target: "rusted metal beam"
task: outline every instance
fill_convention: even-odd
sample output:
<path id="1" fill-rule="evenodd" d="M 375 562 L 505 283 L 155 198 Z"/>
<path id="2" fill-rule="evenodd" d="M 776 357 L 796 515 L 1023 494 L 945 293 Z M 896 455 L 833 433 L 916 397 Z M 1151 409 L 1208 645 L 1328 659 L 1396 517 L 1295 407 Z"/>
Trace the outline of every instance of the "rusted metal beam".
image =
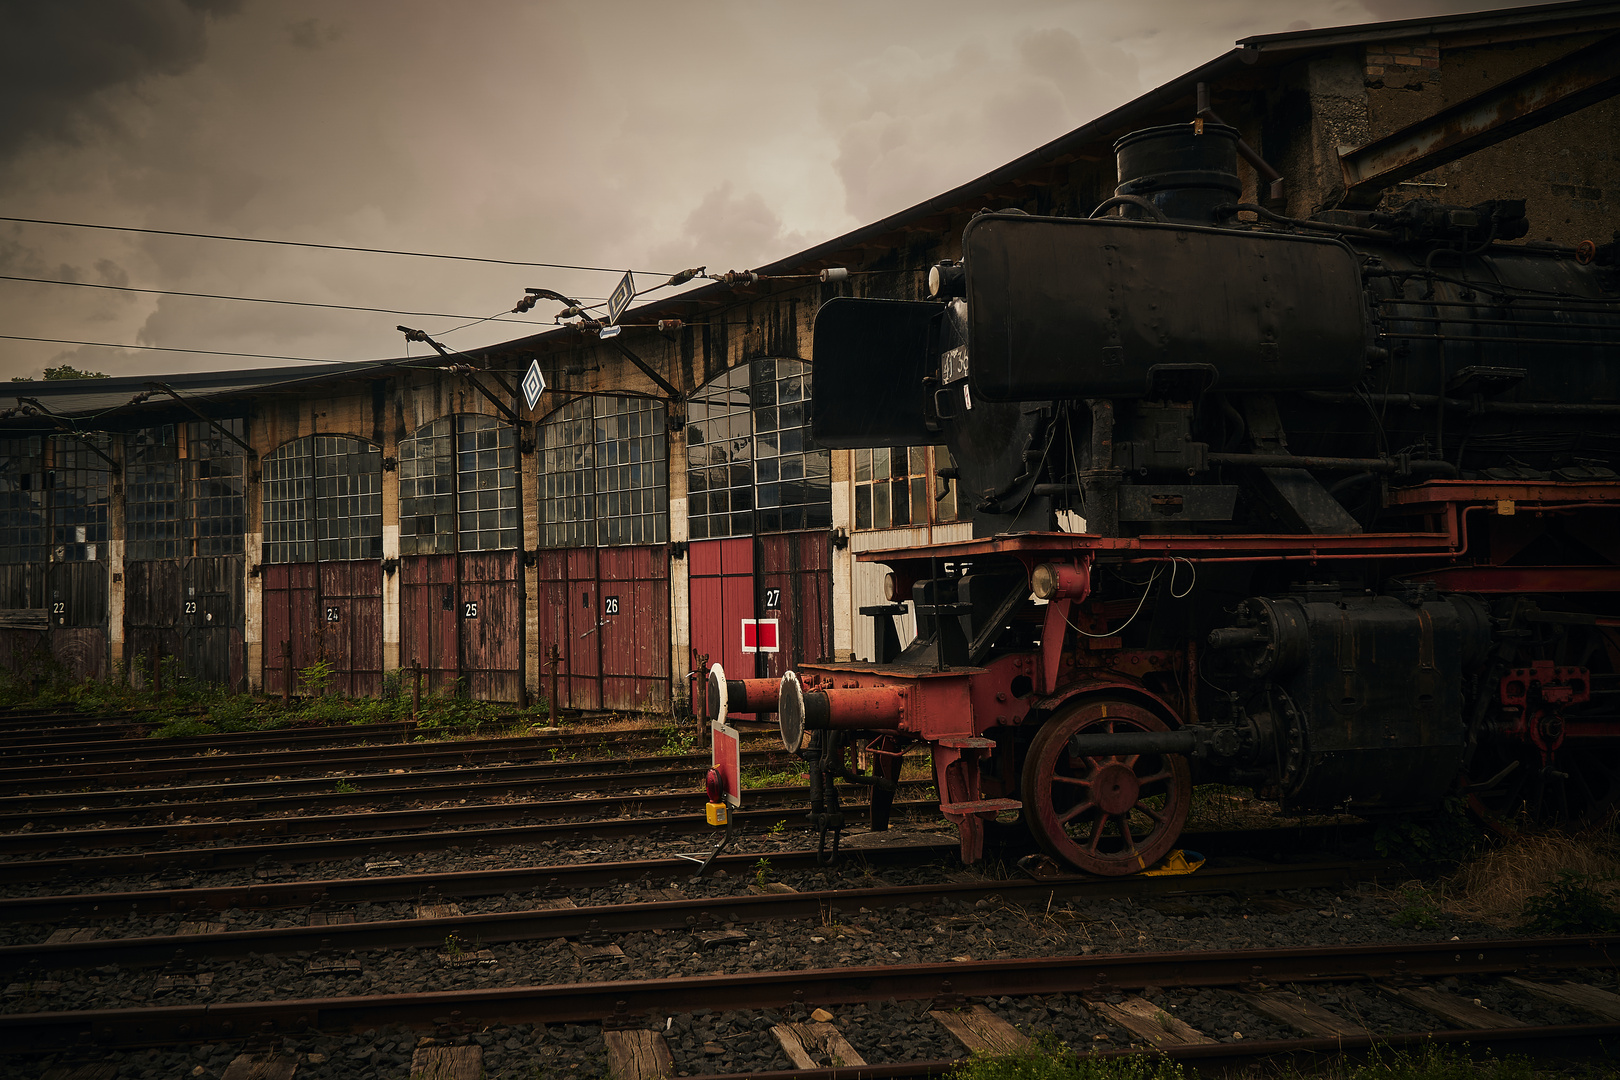
<path id="1" fill-rule="evenodd" d="M 193 404 L 165 383 L 154 381 L 148 384 L 152 388 L 169 395 L 204 422 L 240 446 L 255 460 L 259 457 L 258 451 L 250 444 L 213 419 L 202 412 Z"/>
<path id="2" fill-rule="evenodd" d="M 523 421 L 519 415 L 486 387 L 482 383 L 470 369 L 465 374 L 466 381 L 470 384 L 492 403 L 497 410 L 514 425 L 521 425 Z"/>
<path id="3" fill-rule="evenodd" d="M 628 360 L 645 374 L 669 396 L 669 400 L 673 402 L 681 400 L 683 396 L 677 388 L 663 377 L 624 344 L 615 339 L 614 343 L 618 349 Z"/>
<path id="4" fill-rule="evenodd" d="M 50 421 L 62 432 L 74 436 L 90 451 L 107 463 L 110 473 L 115 476 L 122 474 L 121 464 L 97 446 L 72 424 L 52 412 L 38 400 L 34 398 L 18 398 L 19 402 L 33 407 L 46 419 Z"/>
<path id="5" fill-rule="evenodd" d="M 1508 80 L 1420 121 L 1340 156 L 1345 190 L 1336 203 L 1343 209 L 1368 209 L 1376 206 L 1384 190 L 1400 182 L 1620 93 L 1620 34 L 1615 34 Z"/>

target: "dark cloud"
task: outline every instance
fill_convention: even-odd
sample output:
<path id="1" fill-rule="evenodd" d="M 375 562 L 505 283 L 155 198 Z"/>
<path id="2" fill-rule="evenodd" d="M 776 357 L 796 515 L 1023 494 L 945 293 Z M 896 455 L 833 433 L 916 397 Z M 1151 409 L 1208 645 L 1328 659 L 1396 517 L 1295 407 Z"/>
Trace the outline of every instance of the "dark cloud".
<path id="1" fill-rule="evenodd" d="M 1256 0 L 1168 0 L 1152 5 L 1096 0 L 821 0 L 816 4 L 727 0 L 680 6 L 660 0 L 491 0 L 455 5 L 438 0 L 230 0 L 0 0 L 0 206 L 18 216 L 618 268 L 608 273 L 496 266 L 0 223 L 0 273 L 173 290 L 480 315 L 509 310 L 527 285 L 604 298 L 623 268 L 669 272 L 694 264 L 741 270 L 773 261 L 972 179 L 1229 49 L 1237 37 L 1282 30 L 1291 19 L 1320 27 L 1476 8 L 1494 0 L 1296 0 L 1285 7 Z M 404 349 L 394 325 L 410 320 L 461 348 L 533 333 L 523 323 L 351 313 L 1 282 L 0 318 L 13 334 L 346 359 L 398 356 Z M 0 378 L 60 363 L 123 374 L 259 365 L 267 361 L 0 342 Z"/>
<path id="2" fill-rule="evenodd" d="M 347 30 L 343 25 L 329 23 L 317 18 L 308 18 L 288 23 L 285 28 L 288 40 L 296 47 L 307 50 L 316 50 L 339 40 Z"/>
<path id="3" fill-rule="evenodd" d="M 110 123 L 112 114 L 92 100 L 102 91 L 135 83 L 153 75 L 177 76 L 196 66 L 206 54 L 208 26 L 213 19 L 236 12 L 241 0 L 73 0 L 69 2 L 41 2 L 37 0 L 3 0 L 0 4 L 0 99 L 6 102 L 7 122 L 0 126 L 0 154 L 9 153 L 33 138 L 80 141 L 87 129 Z"/>

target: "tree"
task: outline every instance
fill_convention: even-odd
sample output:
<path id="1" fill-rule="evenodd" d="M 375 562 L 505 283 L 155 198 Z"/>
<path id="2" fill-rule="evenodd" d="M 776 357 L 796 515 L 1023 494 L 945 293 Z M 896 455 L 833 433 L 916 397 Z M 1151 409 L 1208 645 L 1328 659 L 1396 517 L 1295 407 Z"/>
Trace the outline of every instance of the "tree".
<path id="1" fill-rule="evenodd" d="M 48 367 L 44 369 L 43 380 L 105 379 L 111 377 L 104 373 L 85 371 L 80 370 L 69 365 L 63 365 L 56 367 Z M 26 376 L 14 377 L 12 381 L 34 381 Z"/>

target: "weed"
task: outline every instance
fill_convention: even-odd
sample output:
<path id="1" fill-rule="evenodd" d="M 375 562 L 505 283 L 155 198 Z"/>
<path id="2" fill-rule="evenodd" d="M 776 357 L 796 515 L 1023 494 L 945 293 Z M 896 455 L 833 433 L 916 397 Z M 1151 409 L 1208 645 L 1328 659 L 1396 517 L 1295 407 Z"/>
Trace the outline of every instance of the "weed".
<path id="1" fill-rule="evenodd" d="M 781 819 L 770 826 L 767 830 L 768 834 L 777 835 L 785 833 L 787 826 L 787 819 Z"/>
<path id="2" fill-rule="evenodd" d="M 336 783 L 334 789 L 336 793 L 343 794 L 353 794 L 358 792 L 358 787 L 347 780 L 340 779 Z"/>
<path id="3" fill-rule="evenodd" d="M 693 753 L 696 746 L 696 737 L 693 731 L 670 724 L 660 728 L 659 733 L 665 737 L 665 742 L 656 753 L 663 756 L 681 756 Z"/>
<path id="4" fill-rule="evenodd" d="M 310 696 L 318 698 L 325 695 L 331 686 L 335 673 L 335 666 L 323 658 L 314 661 L 297 672 L 306 693 Z"/>
<path id="5" fill-rule="evenodd" d="M 773 768 L 769 766 L 750 766 L 742 770 L 740 776 L 741 784 L 745 789 L 773 787 L 800 786 L 803 782 L 802 772 L 797 768 Z"/>
<path id="6" fill-rule="evenodd" d="M 951 1080 L 1183 1080 L 1185 1074 L 1181 1066 L 1169 1058 L 1157 1055 L 1119 1058 L 1100 1058 L 1075 1054 L 1049 1033 L 1039 1033 L 1030 1048 L 1008 1055 L 986 1055 L 977 1053 L 950 1073 Z"/>
<path id="7" fill-rule="evenodd" d="M 1529 900 L 1524 907 L 1525 929 L 1533 933 L 1560 934 L 1608 934 L 1620 931 L 1620 914 L 1610 902 L 1610 897 L 1595 886 L 1599 883 L 1612 883 L 1613 877 L 1595 877 L 1567 870 L 1560 870 L 1546 892 Z"/>
<path id="8" fill-rule="evenodd" d="M 1476 853 L 1482 844 L 1482 832 L 1466 813 L 1466 801 L 1460 798 L 1450 798 L 1439 812 L 1423 817 L 1406 819 L 1380 824 L 1374 833 L 1374 848 L 1381 857 L 1421 865 L 1455 865 Z"/>
<path id="9" fill-rule="evenodd" d="M 458 958 L 464 953 L 464 947 L 463 943 L 455 932 L 451 932 L 444 940 L 445 954 L 452 958 Z"/>
<path id="10" fill-rule="evenodd" d="M 1403 905 L 1400 909 L 1388 916 L 1386 921 L 1391 925 L 1400 928 L 1428 930 L 1440 927 L 1439 917 L 1440 907 L 1427 892 L 1420 888 L 1402 888 L 1399 895 Z"/>
<path id="11" fill-rule="evenodd" d="M 190 717 L 180 717 L 168 720 L 155 729 L 148 737 L 152 739 L 168 739 L 191 738 L 217 734 L 218 730 L 215 726 L 201 719 Z"/>
<path id="12" fill-rule="evenodd" d="M 1305 1074 L 1293 1065 L 1281 1066 L 1274 1075 L 1280 1080 L 1303 1080 L 1308 1075 L 1315 1080 L 1550 1080 L 1571 1075 L 1558 1065 L 1543 1071 L 1520 1058 L 1470 1057 L 1466 1044 L 1463 1048 L 1426 1044 L 1412 1050 L 1373 1046 L 1365 1063 L 1338 1060 Z M 1049 1033 L 1040 1033 L 1032 1047 L 1016 1054 L 995 1056 L 976 1054 L 950 1072 L 950 1080 L 1183 1080 L 1186 1074 L 1179 1064 L 1164 1056 L 1101 1057 L 1075 1054 Z"/>
<path id="13" fill-rule="evenodd" d="M 755 883 L 763 890 L 767 885 L 771 868 L 771 864 L 768 858 L 762 856 L 755 865 L 754 870 Z"/>

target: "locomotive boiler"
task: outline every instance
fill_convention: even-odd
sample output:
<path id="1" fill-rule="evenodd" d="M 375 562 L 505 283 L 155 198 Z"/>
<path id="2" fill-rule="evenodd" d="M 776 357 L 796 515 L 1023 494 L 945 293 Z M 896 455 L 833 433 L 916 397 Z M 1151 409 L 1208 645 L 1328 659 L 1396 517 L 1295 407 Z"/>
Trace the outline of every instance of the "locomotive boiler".
<path id="1" fill-rule="evenodd" d="M 742 679 L 710 690 L 733 710 L 776 711 L 785 743 L 811 763 L 814 821 L 839 828 L 838 783 L 871 786 L 874 824 L 882 828 L 903 752 L 927 744 L 943 812 L 959 826 L 964 859 L 980 857 L 987 822 L 1016 813 L 1048 855 L 1078 870 L 1115 876 L 1144 870 L 1169 852 L 1185 822 L 1194 782 L 1245 784 L 1289 811 L 1416 812 L 1457 795 L 1498 816 L 1545 820 L 1603 814 L 1620 796 L 1620 287 L 1616 243 L 1528 244 L 1524 202 L 1504 198 L 1465 208 L 1415 200 L 1390 213 L 1328 212 L 1300 220 L 1240 201 L 1235 130 L 1207 122 L 1142 130 L 1117 143 L 1120 187 L 1089 219 L 983 212 L 965 227 L 961 259 L 932 269 L 927 300 L 833 299 L 816 316 L 813 435 L 826 447 L 947 445 L 955 465 L 941 473 L 972 513 L 973 540 L 863 554 L 889 567 L 888 604 L 862 610 L 881 624 L 877 662 L 806 664 L 777 683 Z M 918 636 L 902 648 L 888 625 L 909 600 Z"/>

